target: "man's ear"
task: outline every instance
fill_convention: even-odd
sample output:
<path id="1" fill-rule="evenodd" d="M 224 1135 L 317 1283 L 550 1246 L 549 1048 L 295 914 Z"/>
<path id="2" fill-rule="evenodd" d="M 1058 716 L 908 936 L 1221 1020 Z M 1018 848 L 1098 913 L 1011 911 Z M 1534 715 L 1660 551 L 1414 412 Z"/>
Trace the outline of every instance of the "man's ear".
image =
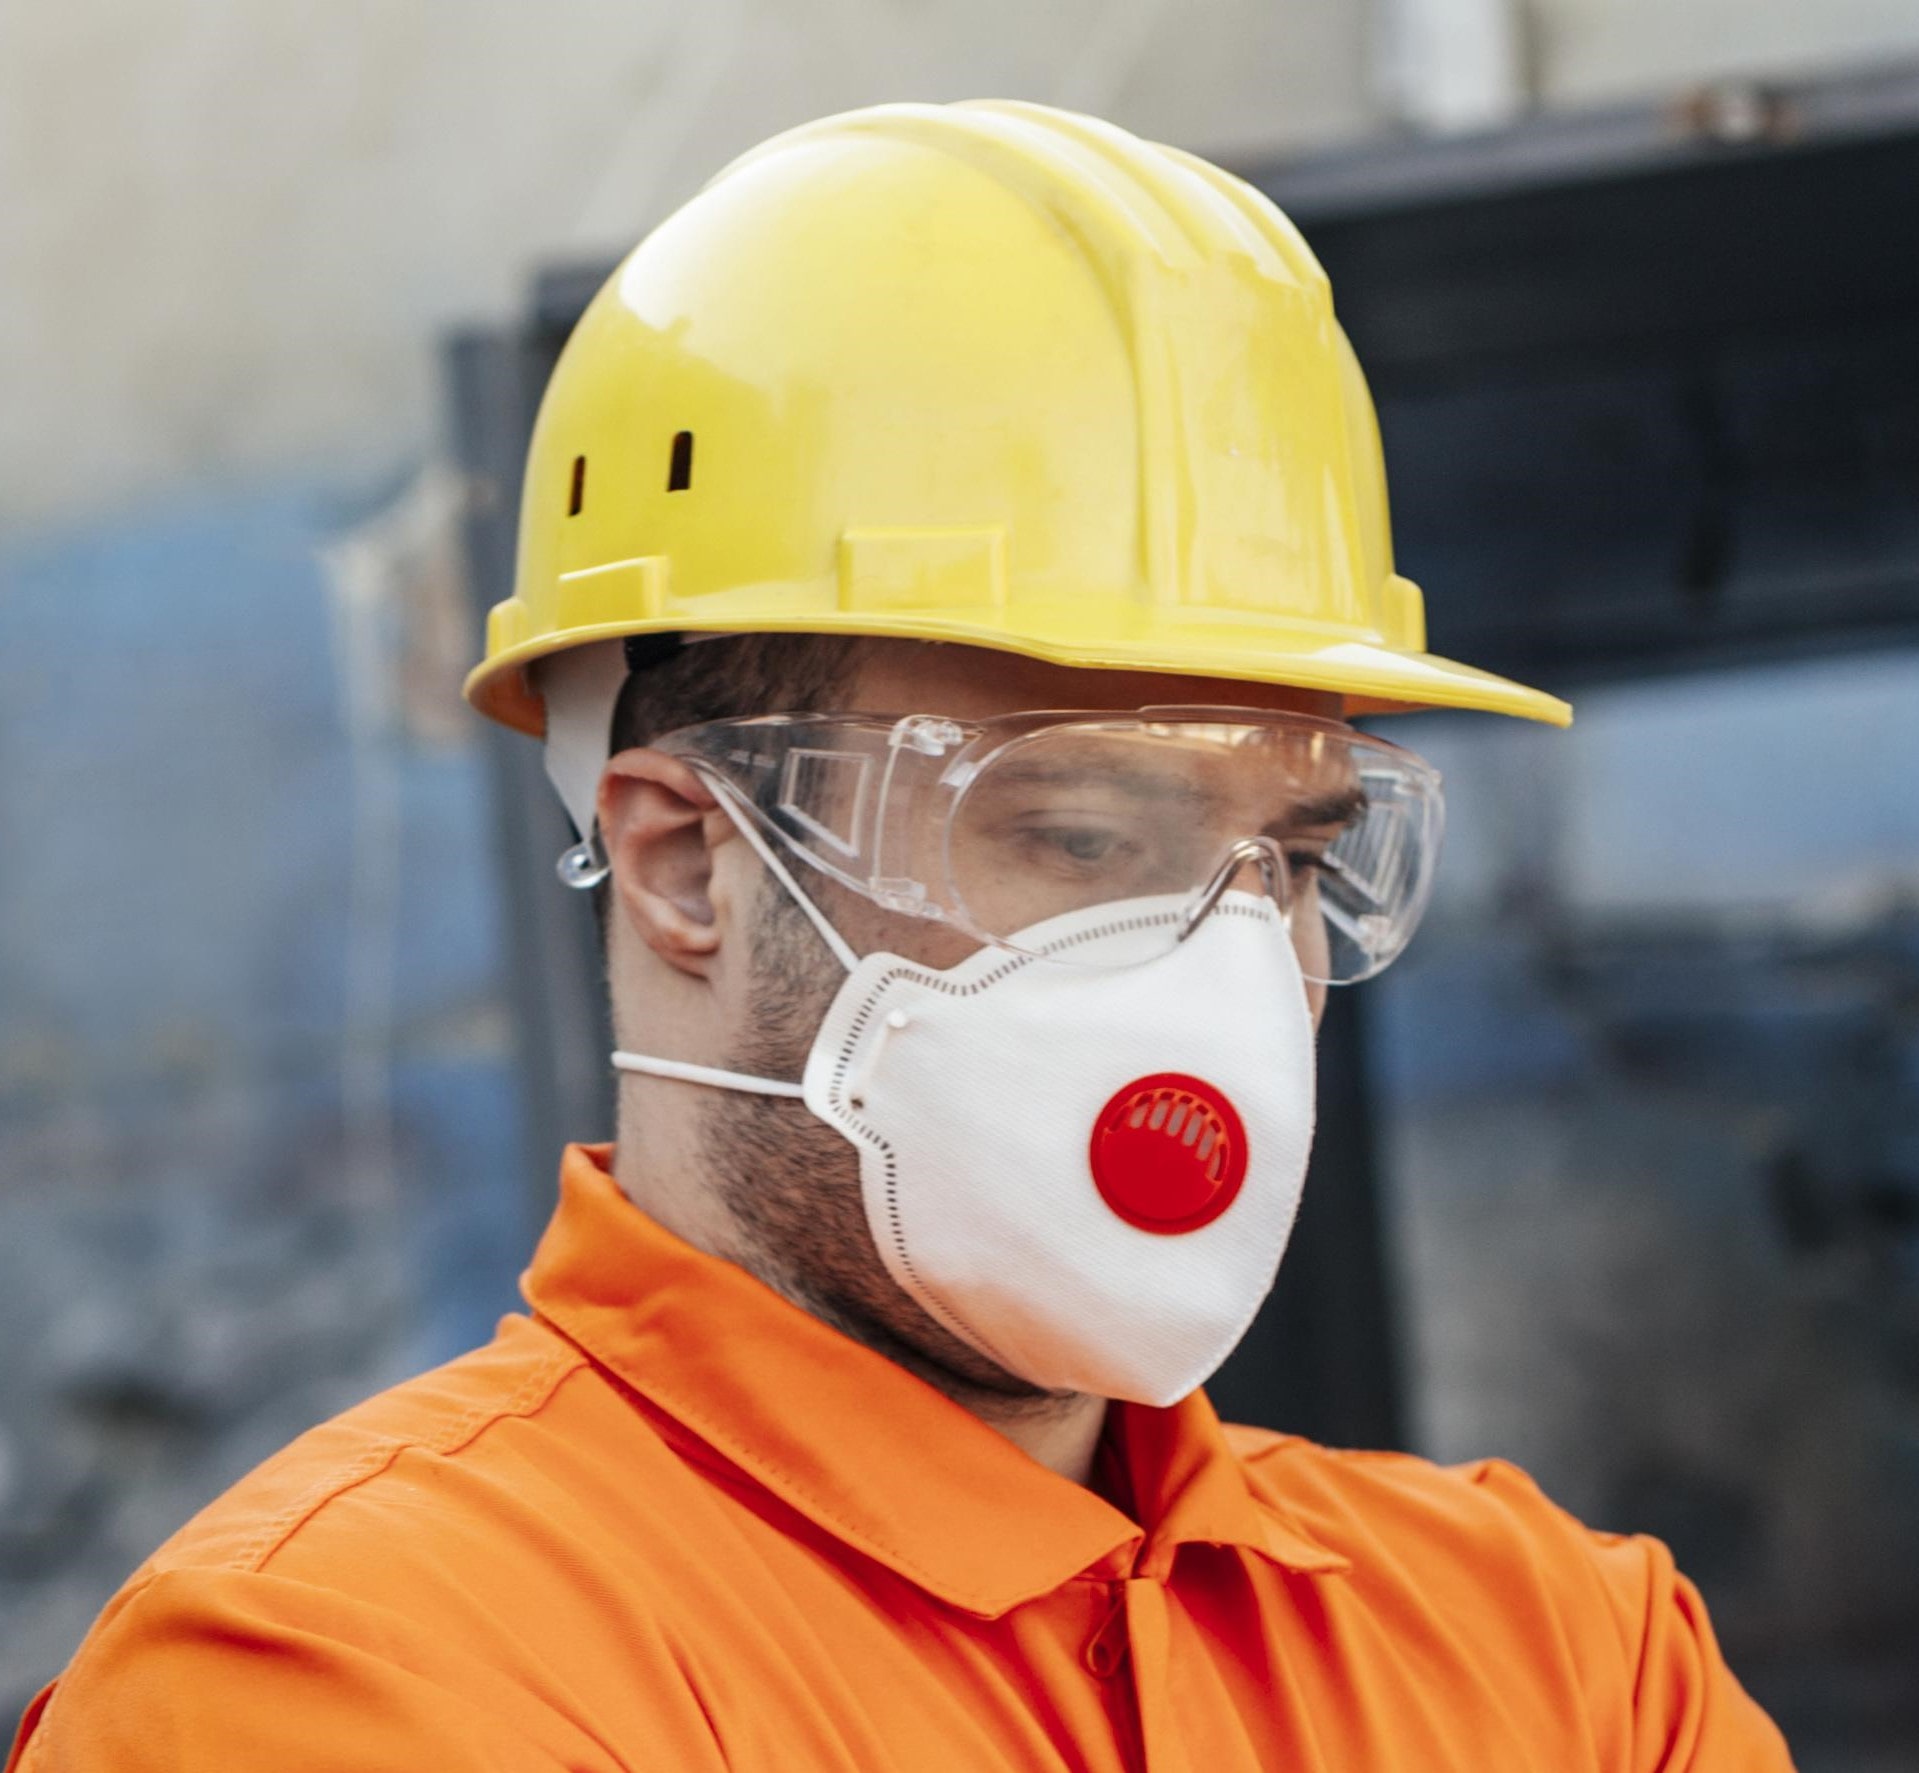
<path id="1" fill-rule="evenodd" d="M 609 885 L 617 915 L 627 918 L 651 950 L 672 967 L 703 978 L 722 940 L 711 897 L 712 845 L 731 835 L 731 826 L 710 789 L 684 761 L 652 749 L 632 748 L 616 753 L 604 768 L 598 789 L 597 810 L 601 840 L 611 868 Z"/>

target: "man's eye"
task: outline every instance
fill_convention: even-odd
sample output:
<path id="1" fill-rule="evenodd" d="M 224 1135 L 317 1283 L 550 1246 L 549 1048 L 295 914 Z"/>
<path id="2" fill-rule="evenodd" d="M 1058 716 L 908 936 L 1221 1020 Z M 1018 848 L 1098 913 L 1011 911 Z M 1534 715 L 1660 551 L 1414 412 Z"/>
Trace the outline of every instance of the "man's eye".
<path id="1" fill-rule="evenodd" d="M 1082 827 L 1051 827 L 1034 830 L 1031 835 L 1045 845 L 1076 862 L 1097 863 L 1110 857 L 1120 847 L 1116 833 L 1102 829 Z"/>
<path id="2" fill-rule="evenodd" d="M 1086 871 L 1110 867 L 1125 860 L 1130 848 L 1124 835 L 1111 827 L 1079 824 L 1035 824 L 1018 827 L 1016 834 L 1017 845 L 1031 863 L 1038 866 Z"/>

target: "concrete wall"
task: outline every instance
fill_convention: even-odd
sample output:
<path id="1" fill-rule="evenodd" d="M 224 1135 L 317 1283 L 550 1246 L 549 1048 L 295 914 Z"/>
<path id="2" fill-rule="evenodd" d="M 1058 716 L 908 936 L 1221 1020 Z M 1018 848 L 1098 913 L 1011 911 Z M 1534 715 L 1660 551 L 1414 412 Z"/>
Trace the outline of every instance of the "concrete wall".
<path id="1" fill-rule="evenodd" d="M 1907 0 L 1824 0 L 1815 5 L 1783 0 L 1531 0 L 1532 35 L 1541 96 L 1548 105 L 1581 105 L 1660 93 L 1685 84 L 1735 78 L 1804 77 L 1816 71 L 1863 67 L 1919 56 L 1919 10 Z"/>
<path id="2" fill-rule="evenodd" d="M 177 485 L 412 458 L 428 446 L 435 420 L 431 338 L 445 322 L 510 308 L 529 267 L 557 255 L 617 252 L 734 153 L 776 129 L 831 110 L 887 99 L 1013 94 L 1094 110 L 1138 131 L 1230 157 L 1316 146 L 1386 126 L 1389 105 L 1432 115 L 1404 90 L 1441 46 L 1470 30 L 1520 45 L 1514 78 L 1547 106 L 1655 92 L 1728 73 L 1796 72 L 1919 51 L 1919 11 L 1905 0 L 1526 0 L 702 0 L 394 0 L 345 12 L 314 0 L 75 0 L 0 8 L 0 520 L 3 532 Z M 1415 43 L 1416 66 L 1381 74 L 1403 42 Z"/>
<path id="3" fill-rule="evenodd" d="M 447 321 L 509 310 L 530 267 L 557 255 L 620 251 L 731 156 L 779 127 L 878 99 L 1021 95 L 1100 111 L 1145 132 L 1220 151 L 1293 145 L 1367 127 L 1362 8 L 1337 0 L 1048 0 L 940 0 L 706 0 L 692 6 L 633 0 L 396 0 L 346 11 L 312 0 L 78 0 L 0 8 L 0 384 L 0 531 L 185 482 L 330 468 L 361 457 L 398 462 L 426 448 L 434 421 L 432 338 Z"/>

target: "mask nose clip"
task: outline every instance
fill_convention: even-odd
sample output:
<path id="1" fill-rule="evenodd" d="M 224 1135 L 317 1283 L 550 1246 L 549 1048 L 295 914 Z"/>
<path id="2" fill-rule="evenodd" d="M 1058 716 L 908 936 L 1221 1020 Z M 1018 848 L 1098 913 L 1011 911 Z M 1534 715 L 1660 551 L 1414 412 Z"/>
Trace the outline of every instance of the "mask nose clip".
<path id="1" fill-rule="evenodd" d="M 1240 871 L 1249 865 L 1259 869 L 1263 889 L 1280 910 L 1282 923 L 1291 927 L 1290 878 L 1283 851 L 1272 837 L 1262 835 L 1241 838 L 1226 851 L 1214 875 L 1201 890 L 1183 918 L 1177 935 L 1180 943 L 1189 938 L 1221 900 Z"/>

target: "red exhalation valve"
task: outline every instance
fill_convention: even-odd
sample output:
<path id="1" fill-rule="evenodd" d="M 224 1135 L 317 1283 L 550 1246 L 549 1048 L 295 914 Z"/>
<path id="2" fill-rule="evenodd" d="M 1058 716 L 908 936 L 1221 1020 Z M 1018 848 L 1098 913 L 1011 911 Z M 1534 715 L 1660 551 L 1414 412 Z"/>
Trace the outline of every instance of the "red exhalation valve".
<path id="1" fill-rule="evenodd" d="M 1225 1213 L 1240 1189 L 1248 1164 L 1246 1136 L 1239 1115 L 1223 1092 L 1202 1080 L 1182 1073 L 1149 1074 L 1126 1085 L 1109 1100 L 1095 1121 L 1089 1153 L 1093 1177 L 1103 1199 L 1116 1214 L 1134 1226 L 1154 1233 L 1175 1234 L 1197 1230 Z"/>

